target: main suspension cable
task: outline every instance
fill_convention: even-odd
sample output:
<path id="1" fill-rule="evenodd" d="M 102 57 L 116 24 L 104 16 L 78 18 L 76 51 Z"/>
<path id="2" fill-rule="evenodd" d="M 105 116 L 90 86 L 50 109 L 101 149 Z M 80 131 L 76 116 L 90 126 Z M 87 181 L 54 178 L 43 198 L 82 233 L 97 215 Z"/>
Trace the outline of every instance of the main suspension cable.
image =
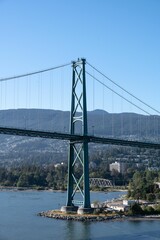
<path id="1" fill-rule="evenodd" d="M 93 78 L 98 82 L 111 91 L 117 95 L 122 98 L 126 101 L 134 106 L 148 115 L 152 115 L 151 114 L 137 105 L 131 102 L 131 101 L 124 97 L 120 94 L 118 93 L 114 90 L 109 87 L 104 83 L 99 80 L 99 79 L 95 77 L 87 71 L 86 72 L 89 76 Z"/>
<path id="2" fill-rule="evenodd" d="M 114 81 L 108 77 L 92 65 L 91 64 L 87 62 L 87 64 L 100 74 L 111 82 L 125 92 L 129 95 L 136 99 L 136 100 L 140 102 L 146 106 L 159 114 L 160 114 L 160 111 L 159 111 L 143 101 L 128 91 L 122 87 Z"/>
<path id="3" fill-rule="evenodd" d="M 67 63 L 65 64 L 53 67 L 46 69 L 41 70 L 29 73 L 18 75 L 4 78 L 0 78 L 0 82 L 5 81 L 6 81 L 18 78 L 22 78 L 27 76 L 34 75 L 45 72 L 54 70 L 60 68 L 70 65 L 71 65 L 71 63 Z"/>

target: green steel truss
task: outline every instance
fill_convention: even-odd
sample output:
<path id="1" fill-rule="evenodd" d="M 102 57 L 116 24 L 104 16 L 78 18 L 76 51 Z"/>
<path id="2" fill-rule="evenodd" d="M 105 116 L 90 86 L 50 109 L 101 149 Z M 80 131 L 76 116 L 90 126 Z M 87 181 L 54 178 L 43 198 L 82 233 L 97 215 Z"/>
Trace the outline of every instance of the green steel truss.
<path id="1" fill-rule="evenodd" d="M 87 118 L 86 89 L 85 66 L 85 59 L 78 59 L 78 62 L 73 62 L 72 69 L 73 70 L 72 77 L 72 93 L 71 104 L 70 127 L 70 135 L 74 135 L 78 134 L 83 136 L 84 138 L 78 141 L 70 140 L 69 152 L 68 161 L 68 187 L 67 202 L 67 206 L 81 205 L 85 208 L 90 208 L 90 201 L 89 178 L 89 174 L 88 151 L 88 140 L 84 137 L 87 136 Z M 81 196 L 81 200 L 76 200 L 77 192 L 79 192 Z"/>

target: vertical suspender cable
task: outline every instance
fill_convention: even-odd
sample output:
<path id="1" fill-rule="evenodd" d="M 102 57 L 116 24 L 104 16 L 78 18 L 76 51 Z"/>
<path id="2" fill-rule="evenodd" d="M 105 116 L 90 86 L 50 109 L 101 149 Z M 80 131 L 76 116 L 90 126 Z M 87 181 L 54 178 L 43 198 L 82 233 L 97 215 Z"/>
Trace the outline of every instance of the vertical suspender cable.
<path id="1" fill-rule="evenodd" d="M 145 118 L 145 137 L 147 140 L 148 134 L 148 115 L 146 115 Z"/>
<path id="2" fill-rule="evenodd" d="M 11 122 L 14 122 L 14 126 L 12 127 L 15 127 L 15 86 L 16 78 L 13 83 L 13 111 L 12 109 L 13 113 L 13 121 Z"/>
<path id="3" fill-rule="evenodd" d="M 1 94 L 0 99 L 0 108 L 2 111 L 2 82 L 0 85 L 0 96 Z"/>
<path id="4" fill-rule="evenodd" d="M 29 85 L 29 78 L 28 80 L 29 76 L 27 76 L 26 79 L 26 108 L 25 121 L 25 129 L 28 129 L 28 111 L 29 113 L 28 104 L 28 99 Z"/>
<path id="5" fill-rule="evenodd" d="M 112 91 L 112 117 L 111 121 L 112 129 L 112 137 L 114 137 L 114 94 Z"/>
<path id="6" fill-rule="evenodd" d="M 138 129 L 137 133 L 138 137 L 138 140 L 140 140 L 140 115 L 138 115 Z"/>
<path id="7" fill-rule="evenodd" d="M 33 79 L 28 76 L 28 107 L 30 110 L 31 105 L 30 107 L 31 95 L 31 86 L 32 88 L 31 83 L 32 81 L 31 80 Z M 31 113 L 32 112 L 28 111 L 28 128 L 31 128 Z"/>
<path id="8" fill-rule="evenodd" d="M 122 137 L 124 133 L 123 132 L 123 123 L 124 125 L 123 118 L 123 98 L 121 98 L 121 135 Z M 121 95 L 123 96 L 123 90 Z"/>
<path id="9" fill-rule="evenodd" d="M 38 89 L 37 87 L 38 93 L 38 100 L 37 104 L 38 102 L 37 109 L 37 121 L 38 119 L 37 124 L 38 124 L 37 128 L 40 129 L 40 76 L 38 73 Z"/>
<path id="10" fill-rule="evenodd" d="M 95 76 L 95 72 L 93 68 L 93 75 L 94 77 L 92 77 L 92 111 L 96 110 L 95 109 L 95 78 L 94 79 Z M 94 135 L 95 133 L 95 125 L 93 122 L 91 128 L 92 126 L 92 133 L 90 134 Z"/>
<path id="11" fill-rule="evenodd" d="M 43 100 L 42 95 L 43 97 L 42 90 L 42 81 L 43 83 L 42 78 L 42 73 L 40 73 L 40 129 L 42 129 L 42 102 Z"/>
<path id="12" fill-rule="evenodd" d="M 130 104 L 130 109 L 129 122 L 129 130 L 131 137 L 133 134 L 133 128 L 132 123 L 133 125 L 132 118 L 132 111 L 133 113 L 132 106 L 134 105 Z M 132 102 L 132 96 L 130 101 Z"/>
<path id="13" fill-rule="evenodd" d="M 105 90 L 103 85 L 103 132 L 105 135 L 106 130 L 105 132 Z"/>
<path id="14" fill-rule="evenodd" d="M 4 106 L 5 111 L 3 112 L 7 113 L 6 112 L 7 108 L 6 110 L 7 106 L 6 107 L 7 99 L 6 101 L 7 97 L 7 82 L 5 82 L 5 105 L 4 103 L 5 107 Z M 5 122 L 5 127 L 6 125 L 6 120 L 7 122 L 6 115 L 4 120 Z"/>
<path id="15" fill-rule="evenodd" d="M 17 97 L 16 99 L 17 103 L 16 104 L 17 108 L 16 106 L 17 110 L 17 116 L 16 123 L 18 128 L 19 124 L 19 117 L 18 113 L 19 105 L 19 82 L 17 78 L 17 95 L 16 93 Z"/>
<path id="16" fill-rule="evenodd" d="M 93 112 L 95 109 L 95 80 L 96 79 L 92 78 L 93 82 Z M 93 68 L 93 76 L 95 76 L 95 72 Z"/>
<path id="17" fill-rule="evenodd" d="M 61 97 L 61 101 L 60 99 L 61 103 L 61 114 L 62 112 L 61 117 L 61 131 L 64 132 L 65 132 L 65 128 L 64 117 L 64 104 L 63 106 L 64 102 L 63 99 L 64 101 L 64 89 L 63 74 L 63 68 L 61 68 L 60 76 L 61 90 L 61 95 L 60 93 Z"/>
<path id="18" fill-rule="evenodd" d="M 54 107 L 53 103 L 54 105 L 53 98 L 53 94 L 54 90 L 53 92 L 54 88 L 53 86 L 54 86 L 53 72 L 51 70 L 50 75 L 50 102 L 51 114 L 52 112 L 50 122 L 50 127 L 51 129 L 49 130 L 53 131 L 54 130 L 53 121 L 53 112 L 54 108 L 53 105 Z"/>

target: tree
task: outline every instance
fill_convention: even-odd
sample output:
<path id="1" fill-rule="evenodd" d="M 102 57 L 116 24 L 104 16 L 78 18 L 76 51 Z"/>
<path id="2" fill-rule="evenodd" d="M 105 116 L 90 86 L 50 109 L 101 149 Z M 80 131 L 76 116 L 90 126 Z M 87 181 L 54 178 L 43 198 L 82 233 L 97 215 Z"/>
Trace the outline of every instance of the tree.
<path id="1" fill-rule="evenodd" d="M 147 193 L 149 194 L 146 194 L 147 201 L 152 202 L 154 201 L 156 197 L 155 194 L 151 193 Z"/>
<path id="2" fill-rule="evenodd" d="M 144 199 L 149 201 L 153 201 L 157 199 L 158 199 L 160 191 L 160 189 L 155 185 L 154 181 L 157 176 L 158 176 L 157 172 L 151 172 L 147 170 L 148 171 L 142 172 L 135 172 L 132 179 L 129 184 L 128 198 L 129 197 L 130 197 L 138 199 Z"/>
<path id="3" fill-rule="evenodd" d="M 139 204 L 136 203 L 132 205 L 129 212 L 130 213 L 134 215 L 143 214 L 143 211 Z"/>
<path id="4" fill-rule="evenodd" d="M 28 179 L 29 181 L 28 176 L 29 175 L 23 174 L 19 177 L 19 179 L 17 183 L 17 187 L 28 187 L 29 186 L 29 182 Z"/>

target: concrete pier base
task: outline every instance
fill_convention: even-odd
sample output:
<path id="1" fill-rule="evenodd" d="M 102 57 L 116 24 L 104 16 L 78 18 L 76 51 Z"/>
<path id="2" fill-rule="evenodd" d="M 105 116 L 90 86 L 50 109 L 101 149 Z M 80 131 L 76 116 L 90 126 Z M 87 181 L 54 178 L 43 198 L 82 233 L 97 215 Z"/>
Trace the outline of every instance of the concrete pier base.
<path id="1" fill-rule="evenodd" d="M 61 212 L 66 213 L 76 213 L 78 209 L 78 207 L 76 206 L 62 206 L 61 208 Z"/>
<path id="2" fill-rule="evenodd" d="M 75 206 L 62 206 L 60 211 L 63 213 L 73 213 L 82 214 L 80 215 L 85 214 L 92 214 L 94 210 L 93 208 L 87 208 Z"/>
<path id="3" fill-rule="evenodd" d="M 94 209 L 92 208 L 87 208 L 79 207 L 77 211 L 77 214 L 89 214 L 93 213 Z"/>

